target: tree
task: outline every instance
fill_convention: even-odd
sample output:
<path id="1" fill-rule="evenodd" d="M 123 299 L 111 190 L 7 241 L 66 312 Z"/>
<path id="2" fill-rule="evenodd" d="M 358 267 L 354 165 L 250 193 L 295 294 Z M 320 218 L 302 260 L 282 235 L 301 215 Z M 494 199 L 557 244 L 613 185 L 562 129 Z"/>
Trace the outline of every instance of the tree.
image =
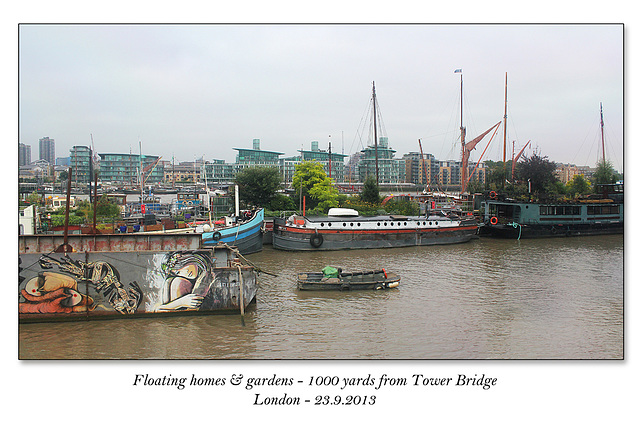
<path id="1" fill-rule="evenodd" d="M 338 203 L 338 192 L 332 184 L 331 180 L 327 175 L 322 165 L 316 161 L 306 161 L 297 165 L 295 171 L 292 181 L 292 186 L 296 192 L 299 199 L 301 195 L 307 197 L 307 207 L 310 209 L 317 207 L 324 211 L 331 207 L 336 207 Z"/>
<path id="2" fill-rule="evenodd" d="M 361 194 L 360 194 L 362 201 L 372 204 L 376 204 L 380 203 L 379 188 L 376 179 L 373 175 L 367 175 L 363 187 Z"/>
<path id="3" fill-rule="evenodd" d="M 235 178 L 239 189 L 239 198 L 248 205 L 259 206 L 263 207 L 268 206 L 275 196 L 277 191 L 281 186 L 282 180 L 278 169 L 271 167 L 251 167 L 239 171 Z"/>
<path id="4" fill-rule="evenodd" d="M 577 195 L 586 195 L 592 191 L 591 186 L 587 180 L 585 179 L 583 175 L 575 175 L 572 180 L 567 183 L 567 189 L 569 194 L 573 197 Z"/>
<path id="5" fill-rule="evenodd" d="M 550 192 L 553 183 L 557 181 L 557 178 L 554 173 L 556 166 L 554 162 L 548 160 L 546 156 L 542 157 L 535 153 L 531 157 L 518 164 L 516 170 L 516 176 L 522 181 L 530 183 L 531 187 L 531 192 L 538 195 Z"/>
<path id="6" fill-rule="evenodd" d="M 34 205 L 41 206 L 42 196 L 35 191 L 25 198 L 26 202 L 30 205 Z"/>
<path id="7" fill-rule="evenodd" d="M 611 163 L 605 160 L 601 160 L 597 165 L 596 170 L 592 178 L 592 182 L 594 186 L 605 184 L 612 184 L 616 182 L 619 177 L 615 172 Z"/>

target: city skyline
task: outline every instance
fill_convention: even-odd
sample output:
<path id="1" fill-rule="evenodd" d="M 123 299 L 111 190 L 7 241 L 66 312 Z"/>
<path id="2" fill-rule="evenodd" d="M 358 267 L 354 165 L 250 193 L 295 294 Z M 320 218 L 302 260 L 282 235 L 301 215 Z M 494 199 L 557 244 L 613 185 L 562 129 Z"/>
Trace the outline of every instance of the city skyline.
<path id="1" fill-rule="evenodd" d="M 248 147 L 254 138 L 260 139 L 264 150 L 282 151 L 291 157 L 318 140 L 320 148 L 351 155 L 366 147 L 371 141 L 364 125 L 374 80 L 388 143 L 400 154 L 419 151 L 418 138 L 426 152 L 444 160 L 460 159 L 460 74 L 453 71 L 463 69 L 463 115 L 468 141 L 504 118 L 505 76 L 507 72 L 507 158 L 527 143 L 552 161 L 594 167 L 600 156 L 600 101 L 603 105 L 606 154 L 616 170 L 623 172 L 623 34 L 622 25 L 83 25 L 20 25 L 20 79 L 19 142 L 32 146 L 45 135 L 56 140 L 56 156 L 66 155 L 73 145 L 94 146 L 97 152 L 139 152 L 162 156 L 163 160 L 190 161 L 199 157 L 235 162 L 235 147 Z M 503 138 L 501 127 L 482 160 L 502 160 Z M 489 138 L 474 150 L 471 161 L 477 161 Z"/>

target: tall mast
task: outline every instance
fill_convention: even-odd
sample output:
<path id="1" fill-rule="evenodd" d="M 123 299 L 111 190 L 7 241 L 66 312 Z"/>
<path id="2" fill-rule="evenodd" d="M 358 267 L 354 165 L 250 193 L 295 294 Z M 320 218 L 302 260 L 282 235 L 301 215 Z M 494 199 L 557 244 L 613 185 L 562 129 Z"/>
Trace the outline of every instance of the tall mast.
<path id="1" fill-rule="evenodd" d="M 139 149 L 140 153 L 139 158 L 139 172 L 140 194 L 140 200 L 141 206 L 144 202 L 144 197 L 143 176 L 143 166 L 142 155 L 141 140 L 139 140 Z"/>
<path id="2" fill-rule="evenodd" d="M 375 80 L 373 83 L 373 97 L 372 95 L 373 103 L 373 121 L 374 133 L 375 155 L 376 177 L 376 184 L 379 185 L 379 176 L 378 153 L 378 149 L 377 126 L 376 102 L 375 84 Z"/>
<path id="3" fill-rule="evenodd" d="M 507 72 L 505 72 L 505 90 L 504 113 L 504 125 L 503 132 L 504 136 L 503 141 L 503 163 L 505 175 L 505 182 L 506 180 L 506 166 L 507 132 Z"/>
<path id="4" fill-rule="evenodd" d="M 602 148 L 602 153 L 603 165 L 605 162 L 605 148 L 604 133 L 604 129 L 603 114 L 602 103 L 600 103 L 600 113 L 601 123 L 600 121 L 601 126 L 601 130 Z"/>
<path id="5" fill-rule="evenodd" d="M 463 125 L 463 80 L 462 69 L 456 69 L 453 73 L 460 73 L 460 113 L 461 153 L 461 157 L 463 161 L 461 172 L 461 193 L 465 191 L 467 176 L 467 166 L 464 161 L 465 157 L 465 135 L 466 133 L 465 128 Z"/>

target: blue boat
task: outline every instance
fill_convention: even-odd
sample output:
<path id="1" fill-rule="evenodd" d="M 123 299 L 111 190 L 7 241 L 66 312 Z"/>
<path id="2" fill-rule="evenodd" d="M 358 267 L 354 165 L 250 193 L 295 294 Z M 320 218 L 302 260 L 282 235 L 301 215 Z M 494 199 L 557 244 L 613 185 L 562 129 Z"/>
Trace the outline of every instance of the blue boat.
<path id="1" fill-rule="evenodd" d="M 263 237 L 264 209 L 258 209 L 254 211 L 248 211 L 231 220 L 230 224 L 217 227 L 210 231 L 204 231 L 202 234 L 202 241 L 204 246 L 214 246 L 220 243 L 225 243 L 228 245 L 237 247 L 240 253 L 244 255 L 261 251 L 263 246 Z"/>

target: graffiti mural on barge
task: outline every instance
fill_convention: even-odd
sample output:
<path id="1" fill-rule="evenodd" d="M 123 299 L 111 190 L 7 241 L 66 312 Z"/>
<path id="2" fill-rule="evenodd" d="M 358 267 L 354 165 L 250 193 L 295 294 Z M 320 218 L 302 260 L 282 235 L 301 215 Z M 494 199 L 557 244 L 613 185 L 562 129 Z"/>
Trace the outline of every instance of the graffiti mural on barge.
<path id="1" fill-rule="evenodd" d="M 100 296 L 109 307 L 122 314 L 131 314 L 135 312 L 141 303 L 143 295 L 139 285 L 134 281 L 125 286 L 121 281 L 119 271 L 111 264 L 103 261 L 87 262 L 72 259 L 67 255 L 56 257 L 49 255 L 42 255 L 37 262 L 42 270 L 52 270 L 56 268 L 58 272 L 48 271 L 42 271 L 27 281 L 24 287 L 20 292 L 25 301 L 19 302 L 19 313 L 71 313 L 95 310 L 97 304 L 92 297 L 88 296 L 90 286 Z M 83 287 L 87 290 L 86 295 L 79 292 Z"/>
<path id="2" fill-rule="evenodd" d="M 239 264 L 227 248 L 217 250 L 205 249 L 155 252 L 149 251 L 110 251 L 60 254 L 56 253 L 40 254 L 21 254 L 19 258 L 19 273 L 18 300 L 20 319 L 25 321 L 60 318 L 141 315 L 155 313 L 201 312 L 205 311 L 238 310 L 241 298 L 246 306 L 256 295 L 256 275 L 254 269 Z"/>
<path id="3" fill-rule="evenodd" d="M 214 268 L 216 259 L 207 251 L 180 251 L 166 254 L 157 254 L 153 259 L 147 276 L 147 280 L 150 290 L 146 295 L 146 311 L 162 312 L 167 311 L 194 310 L 209 310 L 223 307 L 228 299 L 229 283 L 228 273 L 224 274 L 221 270 Z M 235 283 L 235 279 L 230 280 Z"/>

